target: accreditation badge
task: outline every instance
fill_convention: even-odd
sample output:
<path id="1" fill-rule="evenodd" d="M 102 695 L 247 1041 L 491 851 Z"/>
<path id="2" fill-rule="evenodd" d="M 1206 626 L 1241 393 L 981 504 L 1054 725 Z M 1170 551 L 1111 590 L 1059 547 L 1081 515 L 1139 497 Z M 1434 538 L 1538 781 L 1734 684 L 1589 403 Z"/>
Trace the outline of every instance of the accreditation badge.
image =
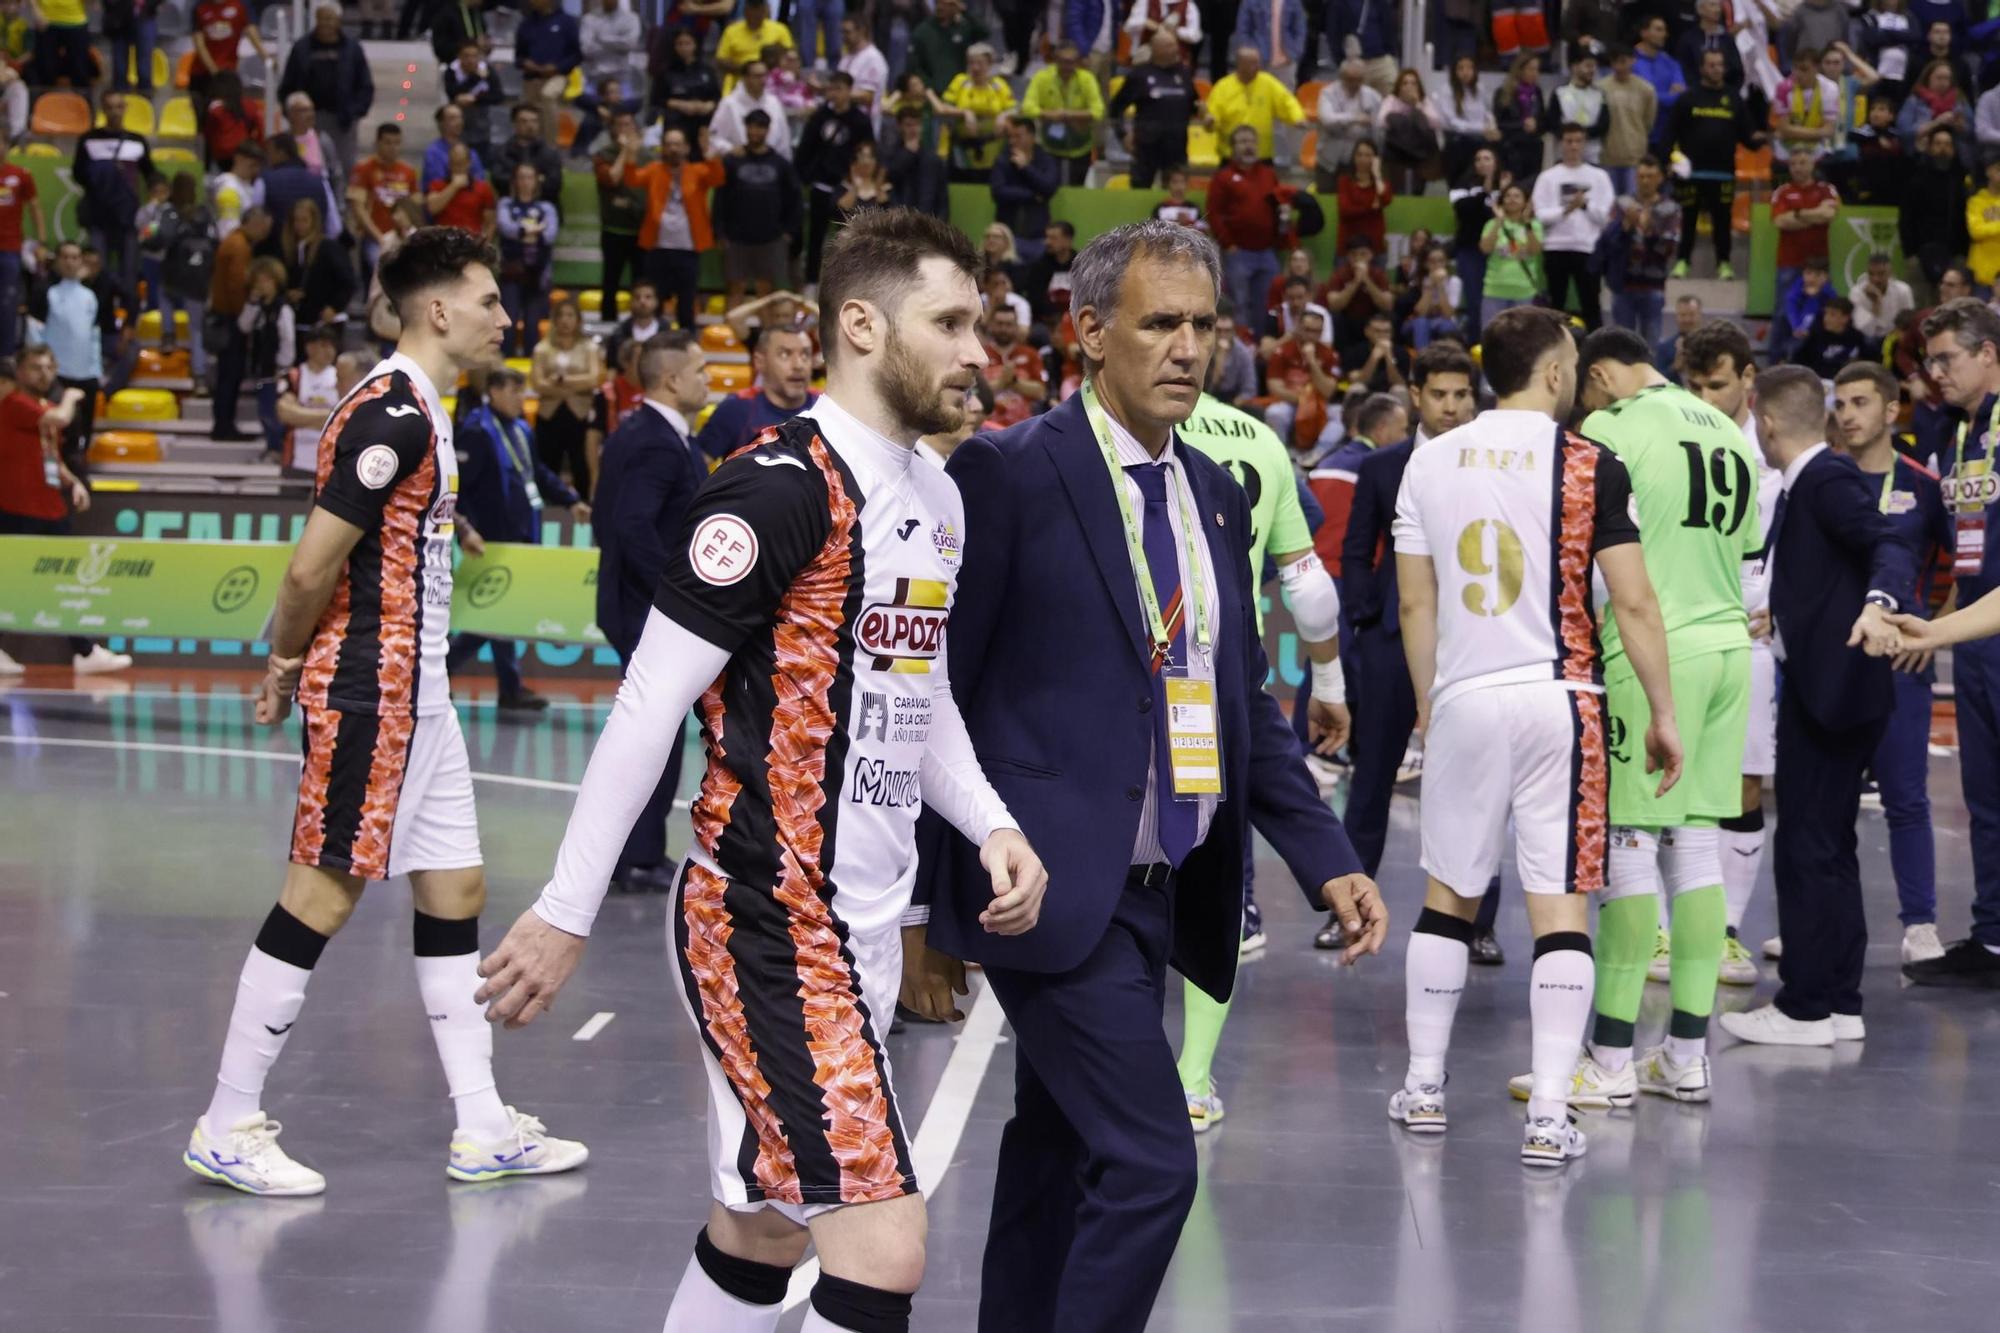
<path id="1" fill-rule="evenodd" d="M 1954 575 L 1959 577 L 1976 576 L 1983 572 L 1987 532 L 1988 508 L 2000 487 L 2000 480 L 1992 471 L 1990 458 L 1963 460 L 1954 472 L 1952 494 L 1954 517 Z"/>
<path id="2" fill-rule="evenodd" d="M 1214 682 L 1169 669 L 1164 680 L 1167 709 L 1167 728 L 1173 800 L 1197 800 L 1204 796 L 1222 796 L 1223 788 Z"/>

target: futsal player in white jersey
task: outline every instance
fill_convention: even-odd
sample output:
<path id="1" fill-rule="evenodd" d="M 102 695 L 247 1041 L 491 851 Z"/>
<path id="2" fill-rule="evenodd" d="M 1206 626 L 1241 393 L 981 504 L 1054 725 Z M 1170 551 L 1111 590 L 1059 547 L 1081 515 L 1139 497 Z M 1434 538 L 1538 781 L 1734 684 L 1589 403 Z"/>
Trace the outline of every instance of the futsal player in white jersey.
<path id="1" fill-rule="evenodd" d="M 920 804 L 932 806 L 980 848 L 996 894 L 982 918 L 987 930 L 1014 935 L 1035 925 L 1046 875 L 979 766 L 948 684 L 945 631 L 966 530 L 956 483 L 913 452 L 919 437 L 960 428 L 967 391 L 988 361 L 977 333 L 979 259 L 961 232 L 911 209 L 889 209 L 860 216 L 828 244 L 820 283 L 830 382 L 816 405 L 726 459 L 698 493 L 610 719 L 591 758 L 549 885 L 482 966 L 491 1017 L 519 1027 L 544 1010 L 576 966 L 624 840 L 679 735 L 680 719 L 700 701 L 708 763 L 692 813 L 695 838 L 669 913 L 677 987 L 702 1037 L 710 1103 L 711 1209 L 666 1320 L 667 1333 L 767 1333 L 776 1328 L 790 1274 L 811 1241 L 823 1267 L 803 1329 L 903 1333 L 923 1268 L 924 1211 L 885 1046 L 902 977 L 901 927 L 917 868 L 914 831 Z"/>
<path id="2" fill-rule="evenodd" d="M 1681 345 L 1686 387 L 1734 421 L 1745 437 L 1758 467 L 1758 509 L 1763 538 L 1742 567 L 1742 586 L 1752 634 L 1750 708 L 1742 765 L 1742 807 L 1738 818 L 1720 821 L 1727 932 L 1718 980 L 1733 986 L 1755 986 L 1760 971 L 1738 934 L 1763 863 L 1766 835 L 1762 803 L 1764 781 L 1775 773 L 1777 679 L 1770 635 L 1768 545 L 1783 474 L 1770 466 L 1759 447 L 1749 394 L 1758 371 L 1748 336 L 1733 321 L 1711 320 L 1683 336 Z M 1658 983 L 1670 980 L 1668 931 L 1661 927 L 1648 975 Z M 1777 956 L 1775 941 L 1766 945 L 1767 954 Z"/>
<path id="3" fill-rule="evenodd" d="M 1536 947 L 1531 979 L 1532 1087 L 1521 1152 L 1527 1165 L 1558 1166 L 1585 1152 L 1585 1137 L 1567 1119 L 1567 1095 L 1591 1006 L 1594 978 L 1586 894 L 1603 887 L 1608 833 L 1608 751 L 1600 653 L 1592 592 L 1593 561 L 1603 576 L 1626 646 L 1652 712 L 1644 740 L 1649 772 L 1660 771 L 1662 792 L 1678 780 L 1681 756 L 1669 683 L 1664 625 L 1641 555 L 1629 476 L 1614 454 L 1561 428 L 1575 401 L 1577 349 L 1563 318 L 1546 308 L 1522 307 L 1502 313 L 1486 330 L 1483 368 L 1498 406 L 1413 454 L 1402 484 L 1394 527 L 1405 650 L 1418 703 L 1418 730 L 1427 736 L 1421 808 L 1422 861 L 1430 882 L 1406 958 L 1406 1016 L 1411 1056 L 1404 1084 L 1389 1100 L 1389 1116 L 1416 1133 L 1445 1130 L 1445 1064 L 1453 1018 L 1463 988 L 1478 901 L 1499 866 L 1509 822 Z"/>

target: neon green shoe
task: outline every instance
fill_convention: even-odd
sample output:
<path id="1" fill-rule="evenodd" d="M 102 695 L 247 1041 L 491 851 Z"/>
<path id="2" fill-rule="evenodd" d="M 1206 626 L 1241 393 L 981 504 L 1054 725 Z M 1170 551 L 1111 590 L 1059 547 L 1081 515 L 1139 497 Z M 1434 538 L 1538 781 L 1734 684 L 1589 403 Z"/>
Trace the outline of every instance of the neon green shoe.
<path id="1" fill-rule="evenodd" d="M 1753 987 L 1758 984 L 1760 977 L 1759 969 L 1754 959 L 1735 934 L 1730 934 L 1725 937 L 1724 949 L 1717 978 L 1723 984 L 1734 986 Z"/>
<path id="2" fill-rule="evenodd" d="M 1683 280 L 1689 276 L 1689 263 L 1685 260 L 1680 260 L 1672 268 L 1669 275 L 1672 279 Z"/>
<path id="3" fill-rule="evenodd" d="M 1671 960 L 1670 935 L 1666 929 L 1657 929 L 1655 947 L 1648 969 L 1648 979 L 1654 982 L 1667 983 L 1671 978 Z"/>

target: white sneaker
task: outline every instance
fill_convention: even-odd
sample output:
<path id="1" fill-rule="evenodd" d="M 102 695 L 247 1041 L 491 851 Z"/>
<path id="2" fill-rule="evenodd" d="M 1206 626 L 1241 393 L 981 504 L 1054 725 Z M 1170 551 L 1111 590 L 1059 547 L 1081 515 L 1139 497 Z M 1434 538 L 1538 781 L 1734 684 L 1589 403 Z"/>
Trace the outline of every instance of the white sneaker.
<path id="1" fill-rule="evenodd" d="M 1648 966 L 1648 979 L 1653 982 L 1668 983 L 1671 979 L 1671 947 L 1670 936 L 1667 930 L 1660 928 L 1656 930 L 1656 938 L 1653 954 Z"/>
<path id="2" fill-rule="evenodd" d="M 1220 1122 L 1226 1115 L 1224 1104 L 1216 1092 L 1216 1085 L 1211 1078 L 1206 1096 L 1192 1093 L 1185 1094 L 1187 1110 L 1193 1131 L 1198 1134 L 1203 1133 Z"/>
<path id="3" fill-rule="evenodd" d="M 1762 946 L 1763 956 L 1768 960 L 1781 960 L 1783 949 L 1781 936 L 1774 936 L 1765 940 Z"/>
<path id="4" fill-rule="evenodd" d="M 1440 1134 L 1446 1131 L 1447 1123 L 1443 1086 L 1426 1084 L 1414 1089 L 1402 1088 L 1392 1093 L 1388 1105 L 1389 1117 L 1414 1133 Z"/>
<path id="5" fill-rule="evenodd" d="M 1944 951 L 1935 925 L 1926 923 L 1905 927 L 1901 948 L 1901 959 L 1905 964 L 1942 958 Z"/>
<path id="6" fill-rule="evenodd" d="M 1306 757 L 1306 764 L 1322 797 L 1329 795 L 1337 789 L 1346 773 L 1345 767 L 1321 755 L 1309 753 Z"/>
<path id="7" fill-rule="evenodd" d="M 1685 1063 L 1676 1063 L 1663 1045 L 1646 1050 L 1636 1062 L 1638 1088 L 1642 1091 L 1692 1103 L 1707 1103 L 1710 1099 L 1711 1086 L 1710 1063 L 1705 1054 Z"/>
<path id="8" fill-rule="evenodd" d="M 1395 782 L 1399 785 L 1417 781 L 1421 779 L 1424 763 L 1424 751 L 1419 745 L 1413 744 L 1406 749 L 1406 753 L 1398 769 Z"/>
<path id="9" fill-rule="evenodd" d="M 1623 1070 L 1614 1072 L 1599 1064 L 1586 1050 L 1579 1056 L 1567 1102 L 1573 1107 L 1599 1109 L 1631 1106 L 1638 1090 L 1637 1076 L 1630 1062 Z M 1533 1075 L 1525 1074 L 1509 1080 L 1509 1091 L 1515 1099 L 1524 1102 L 1530 1099 Z"/>
<path id="10" fill-rule="evenodd" d="M 1863 1016 L 1856 1014 L 1845 1014 L 1833 1013 L 1830 1019 L 1835 1041 L 1862 1041 L 1866 1039 L 1866 1030 Z"/>
<path id="11" fill-rule="evenodd" d="M 276 1142 L 283 1126 L 260 1111 L 232 1125 L 226 1134 L 216 1134 L 207 1127 L 205 1116 L 198 1118 L 183 1158 L 184 1164 L 201 1177 L 253 1195 L 291 1197 L 317 1195 L 326 1189 L 323 1175 L 289 1157 Z"/>
<path id="12" fill-rule="evenodd" d="M 1786 1015 L 1773 1004 L 1742 1012 L 1726 1012 L 1719 1017 L 1722 1029 L 1741 1041 L 1758 1044 L 1801 1046 L 1831 1046 L 1836 1040 L 1832 1020 L 1798 1021 Z"/>
<path id="13" fill-rule="evenodd" d="M 74 673 L 81 675 L 105 674 L 130 668 L 133 661 L 132 656 L 110 652 L 103 644 L 94 644 L 88 653 L 73 655 L 72 662 Z"/>
<path id="14" fill-rule="evenodd" d="M 0 650 L 0 676 L 11 676 L 25 674 L 26 667 L 3 650 Z"/>
<path id="15" fill-rule="evenodd" d="M 446 1174 L 455 1180 L 471 1182 L 523 1175 L 552 1174 L 574 1169 L 587 1161 L 589 1154 L 585 1144 L 550 1136 L 541 1120 L 508 1106 L 506 1110 L 514 1125 L 511 1133 L 497 1140 L 479 1140 L 463 1130 L 454 1132 Z"/>
<path id="16" fill-rule="evenodd" d="M 1525 1124 L 1521 1156 L 1524 1164 L 1539 1167 L 1560 1167 L 1573 1159 L 1582 1157 L 1587 1150 L 1587 1139 L 1582 1131 L 1566 1119 L 1544 1117 L 1528 1119 Z"/>
<path id="17" fill-rule="evenodd" d="M 1745 987 L 1755 987 L 1760 979 L 1760 971 L 1755 961 L 1736 935 L 1726 935 L 1718 979 L 1722 984 Z"/>

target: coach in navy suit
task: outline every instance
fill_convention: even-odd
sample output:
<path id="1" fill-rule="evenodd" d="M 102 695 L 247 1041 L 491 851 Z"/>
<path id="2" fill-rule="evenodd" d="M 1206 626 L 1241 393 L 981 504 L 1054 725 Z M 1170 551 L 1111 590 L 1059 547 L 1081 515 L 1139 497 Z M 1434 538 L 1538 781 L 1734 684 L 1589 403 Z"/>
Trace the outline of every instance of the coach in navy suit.
<path id="1" fill-rule="evenodd" d="M 1319 906 L 1337 911 L 1354 941 L 1348 956 L 1377 951 L 1387 927 L 1379 897 L 1316 789 L 1285 717 L 1263 688 L 1269 669 L 1254 623 L 1247 498 L 1226 471 L 1172 435 L 1195 408 L 1212 344 L 1220 261 L 1211 241 L 1191 229 L 1150 221 L 1116 228 L 1084 250 L 1072 270 L 1072 309 L 1101 413 L 1086 412 L 1090 387 L 1043 417 L 960 446 L 947 467 L 965 496 L 967 529 L 948 642 L 952 686 L 986 773 L 1043 857 L 1051 878 L 1039 925 L 1019 937 L 988 935 L 977 919 L 993 893 L 975 849 L 933 820 L 922 832 L 917 904 L 929 906 L 928 949 L 906 937 L 906 1003 L 931 1016 L 950 1009 L 945 956 L 980 962 L 1018 1040 L 1015 1114 L 1003 1133 L 978 1323 L 988 1333 L 1143 1329 L 1196 1189 L 1193 1137 L 1161 1019 L 1168 963 L 1219 1000 L 1233 989 L 1242 913 L 1243 847 L 1253 820 Z M 1223 794 L 1175 800 L 1166 690 L 1179 673 L 1212 688 Z M 1160 612 L 1157 625 L 1141 597 L 1142 578 Z M 1200 776 L 1183 764 L 1181 791 Z"/>
<path id="2" fill-rule="evenodd" d="M 640 353 L 638 371 L 645 401 L 626 415 L 601 448 L 593 531 L 601 553 L 597 587 L 597 625 L 628 667 L 658 590 L 669 551 L 682 540 L 685 515 L 706 474 L 691 446 L 687 412 L 697 411 L 707 398 L 704 355 L 690 330 L 678 330 L 655 336 Z M 665 891 L 670 882 L 665 825 L 679 781 L 682 749 L 675 746 L 653 796 L 634 827 L 617 867 L 617 881 L 628 891 Z"/>
<path id="3" fill-rule="evenodd" d="M 1757 377 L 1754 410 L 1759 440 L 1771 465 L 1783 471 L 1783 489 L 1770 530 L 1771 606 L 1775 649 L 1781 665 L 1778 717 L 1777 830 L 1773 847 L 1782 950 L 1779 992 L 1771 1006 L 1722 1017 L 1723 1029 L 1743 1040 L 1786 1045 L 1825 1045 L 1862 1036 L 1860 985 L 1867 938 L 1855 834 L 1863 776 L 1895 704 L 1889 663 L 1861 650 L 1879 651 L 1897 642 L 1888 613 L 1913 606 L 1917 555 L 1879 508 L 1879 488 L 1871 487 L 1851 458 L 1831 450 L 1825 441 L 1825 393 L 1819 377 L 1802 367 L 1781 366 Z"/>

